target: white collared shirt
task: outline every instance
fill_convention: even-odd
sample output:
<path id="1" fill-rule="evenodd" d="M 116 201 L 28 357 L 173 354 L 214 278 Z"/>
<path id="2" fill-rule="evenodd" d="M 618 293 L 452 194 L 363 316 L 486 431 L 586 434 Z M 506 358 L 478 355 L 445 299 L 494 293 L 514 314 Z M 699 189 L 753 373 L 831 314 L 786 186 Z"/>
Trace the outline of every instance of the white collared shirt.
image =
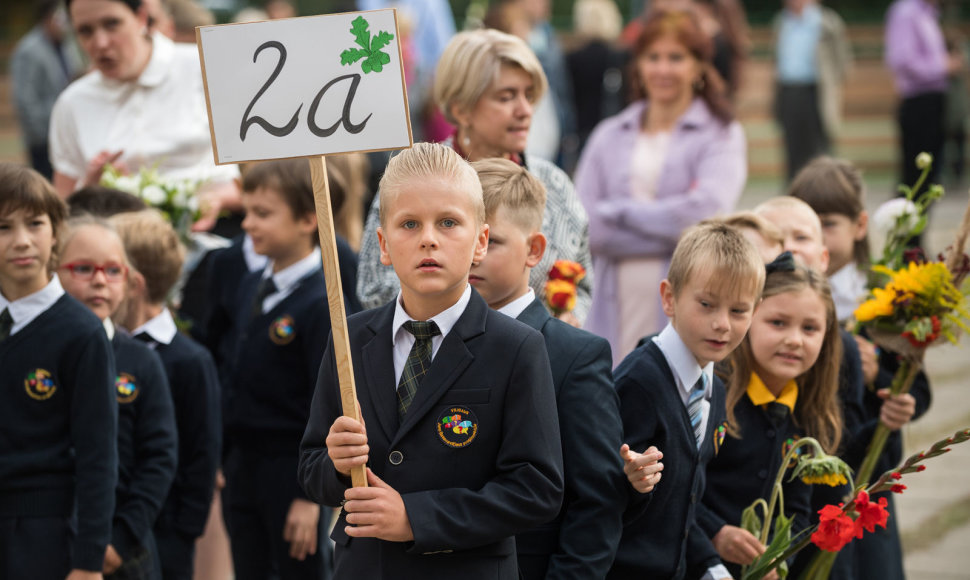
<path id="1" fill-rule="evenodd" d="M 498 309 L 496 311 L 516 319 L 535 299 L 535 292 L 530 286 L 527 292 L 518 298 Z"/>
<path id="2" fill-rule="evenodd" d="M 157 167 L 161 176 L 170 179 L 209 180 L 215 183 L 230 181 L 239 175 L 236 165 L 216 166 L 214 160 L 198 51 L 194 45 L 175 44 L 159 32 L 151 36 L 152 52 L 146 68 L 135 81 L 122 81 L 106 78 L 97 70 L 93 70 L 67 87 L 57 100 L 52 111 L 49 134 L 51 162 L 57 171 L 82 183 L 88 162 L 104 150 L 123 151 L 119 161 L 134 173 L 144 167 Z"/>
<path id="3" fill-rule="evenodd" d="M 245 263 L 249 272 L 253 272 L 264 269 L 269 261 L 267 257 L 255 252 L 253 240 L 249 234 L 245 234 L 242 245 L 242 252 Z"/>
<path id="4" fill-rule="evenodd" d="M 710 415 L 710 407 L 713 390 L 713 361 L 701 369 L 696 359 L 669 322 L 661 333 L 653 337 L 653 341 L 661 350 L 674 376 L 682 401 L 686 407 L 692 389 L 703 373 L 707 377 L 704 399 L 701 403 L 702 412 L 701 427 L 702 438 L 699 443 L 703 443 Z M 708 569 L 702 580 L 718 580 L 732 577 L 729 572 L 723 564 L 718 564 Z"/>
<path id="5" fill-rule="evenodd" d="M 132 332 L 132 336 L 137 336 L 138 334 L 145 333 L 157 343 L 166 345 L 170 344 L 176 335 L 178 330 L 173 317 L 168 309 L 164 308 L 160 314 L 141 325 Z"/>
<path id="6" fill-rule="evenodd" d="M 11 328 L 10 335 L 16 334 L 41 314 L 52 306 L 65 292 L 56 274 L 54 274 L 48 284 L 40 290 L 11 302 L 0 293 L 0 312 L 7 308 L 14 322 Z"/>
<path id="7" fill-rule="evenodd" d="M 828 278 L 831 289 L 832 298 L 835 305 L 838 320 L 843 321 L 851 317 L 856 309 L 867 294 L 866 281 L 866 275 L 860 271 L 854 261 L 844 266 Z"/>
<path id="8" fill-rule="evenodd" d="M 115 334 L 116 330 L 115 326 L 110 316 L 103 319 L 102 323 L 109 341 L 112 341 Z"/>
<path id="9" fill-rule="evenodd" d="M 262 312 L 265 313 L 270 311 L 292 293 L 297 287 L 303 278 L 322 268 L 321 250 L 316 246 L 309 255 L 278 272 L 273 273 L 273 264 L 270 260 L 265 267 L 262 280 L 272 276 L 277 291 L 267 296 L 262 302 Z"/>
<path id="10" fill-rule="evenodd" d="M 703 373 L 707 378 L 704 398 L 701 404 L 702 411 L 701 428 L 702 437 L 699 443 L 703 443 L 706 434 L 713 388 L 713 363 L 708 363 L 704 368 L 700 367 L 694 356 L 682 340 L 672 325 L 668 323 L 661 333 L 652 338 L 663 354 L 674 376 L 682 401 L 686 407 L 692 389 Z"/>
<path id="11" fill-rule="evenodd" d="M 407 314 L 403 308 L 401 294 L 399 293 L 395 303 L 395 311 L 392 326 L 392 349 L 395 378 L 394 388 L 396 389 L 400 380 L 408 356 L 415 341 L 414 336 L 403 328 L 404 323 L 414 319 Z M 432 337 L 432 361 L 436 355 L 444 339 L 454 326 L 464 312 L 470 300 L 471 294 L 471 286 L 467 285 L 462 295 L 454 305 L 429 319 L 435 322 L 441 334 Z"/>

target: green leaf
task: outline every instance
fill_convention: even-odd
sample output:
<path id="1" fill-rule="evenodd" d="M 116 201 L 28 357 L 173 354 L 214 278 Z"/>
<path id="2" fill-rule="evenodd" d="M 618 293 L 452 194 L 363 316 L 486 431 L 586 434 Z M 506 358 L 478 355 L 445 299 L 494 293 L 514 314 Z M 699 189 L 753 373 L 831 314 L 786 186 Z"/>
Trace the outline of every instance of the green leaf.
<path id="1" fill-rule="evenodd" d="M 372 54 L 376 53 L 389 44 L 394 37 L 394 36 L 385 31 L 381 31 L 371 40 L 370 50 Z"/>
<path id="2" fill-rule="evenodd" d="M 376 72 L 381 72 L 383 67 L 382 58 L 381 60 L 380 54 L 373 54 L 365 61 L 365 65 L 369 67 L 371 71 Z M 365 69 L 365 73 L 367 72 Z"/>
<path id="3" fill-rule="evenodd" d="M 352 23 L 352 27 L 350 31 L 355 37 L 355 42 L 363 49 L 369 52 L 370 41 L 369 24 L 362 16 L 358 16 Z"/>
<path id="4" fill-rule="evenodd" d="M 368 52 L 364 50 L 354 48 L 350 48 L 343 51 L 340 56 L 341 58 L 341 65 L 347 65 L 352 64 L 363 58 L 365 58 L 369 56 Z"/>
<path id="5" fill-rule="evenodd" d="M 361 66 L 362 70 L 365 74 L 371 72 L 372 68 L 371 62 L 371 58 L 369 58 L 364 61 L 363 62 Z"/>

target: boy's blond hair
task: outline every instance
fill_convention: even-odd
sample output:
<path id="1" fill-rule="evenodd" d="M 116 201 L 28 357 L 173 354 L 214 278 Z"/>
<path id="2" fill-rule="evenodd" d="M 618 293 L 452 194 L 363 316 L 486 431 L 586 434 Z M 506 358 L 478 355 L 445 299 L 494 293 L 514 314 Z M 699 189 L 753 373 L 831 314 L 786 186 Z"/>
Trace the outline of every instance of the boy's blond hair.
<path id="1" fill-rule="evenodd" d="M 447 120 L 456 127 L 460 124 L 453 114 L 452 107 L 469 112 L 496 81 L 503 65 L 519 68 L 530 76 L 533 82 L 532 102 L 537 104 L 548 88 L 548 82 L 538 59 L 526 42 L 515 36 L 491 28 L 457 33 L 446 46 L 437 64 L 433 92 L 434 100 Z"/>
<path id="2" fill-rule="evenodd" d="M 185 251 L 174 228 L 157 210 L 149 210 L 118 214 L 109 218 L 109 223 L 113 225 L 121 238 L 132 268 L 142 274 L 146 282 L 146 289 L 148 301 L 154 304 L 163 303 L 179 277 L 185 256 Z"/>
<path id="3" fill-rule="evenodd" d="M 541 231 L 546 200 L 545 186 L 525 168 L 509 160 L 500 158 L 490 158 L 471 163 L 478 174 L 482 186 L 486 220 L 492 219 L 500 207 L 505 207 L 510 210 L 509 216 L 516 226 L 529 233 Z"/>
<path id="4" fill-rule="evenodd" d="M 800 199 L 790 196 L 777 196 L 769 199 L 756 206 L 753 212 L 763 217 L 763 213 L 771 211 L 780 211 L 800 209 L 808 212 L 813 218 L 813 228 L 818 235 L 818 239 L 821 244 L 822 232 L 821 222 L 817 215 L 810 205 Z"/>
<path id="5" fill-rule="evenodd" d="M 752 211 L 739 211 L 720 218 L 715 218 L 703 222 L 717 223 L 721 223 L 737 229 L 748 229 L 755 232 L 770 244 L 784 246 L 784 235 L 780 229 L 764 217 Z"/>
<path id="6" fill-rule="evenodd" d="M 667 279 L 675 296 L 687 285 L 693 275 L 701 271 L 709 272 L 716 281 L 719 293 L 726 292 L 730 295 L 746 295 L 750 292 L 756 300 L 760 296 L 765 277 L 765 266 L 762 258 L 756 249 L 738 230 L 723 223 L 702 223 L 688 229 L 683 235 L 677 245 L 672 257 Z"/>
<path id="7" fill-rule="evenodd" d="M 475 170 L 450 147 L 434 143 L 415 143 L 412 147 L 391 158 L 380 182 L 379 213 L 380 224 L 384 227 L 390 202 L 398 196 L 405 185 L 414 181 L 442 180 L 447 182 L 470 197 L 478 225 L 485 224 L 485 213 L 481 184 Z"/>

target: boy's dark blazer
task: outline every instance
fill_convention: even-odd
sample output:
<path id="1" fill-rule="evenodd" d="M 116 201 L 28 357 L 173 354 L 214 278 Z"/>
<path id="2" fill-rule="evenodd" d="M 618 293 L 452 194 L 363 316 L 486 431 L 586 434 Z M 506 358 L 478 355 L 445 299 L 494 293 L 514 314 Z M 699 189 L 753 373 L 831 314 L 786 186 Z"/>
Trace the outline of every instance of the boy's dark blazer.
<path id="1" fill-rule="evenodd" d="M 403 496 L 415 540 L 400 543 L 346 536 L 346 515 L 342 512 L 331 536 L 335 543 L 335 578 L 430 578 L 460 575 L 464 579 L 518 578 L 514 534 L 555 518 L 563 495 L 562 461 L 556 404 L 546 351 L 540 333 L 489 308 L 474 289 L 468 306 L 442 343 L 402 425 L 398 425 L 396 388 L 391 339 L 395 302 L 350 317 L 348 327 L 358 399 L 367 430 L 371 470 Z M 329 506 L 339 505 L 351 481 L 337 472 L 327 454 L 325 439 L 334 420 L 342 414 L 331 338 L 323 360 L 301 449 L 300 480 L 309 498 Z M 438 430 L 443 418 L 456 413 L 473 420 L 475 437 L 463 447 L 448 446 L 445 439 L 456 440 L 447 429 Z"/>
<path id="2" fill-rule="evenodd" d="M 656 445 L 663 454 L 664 471 L 660 482 L 650 494 L 640 494 L 627 484 L 629 503 L 624 518 L 624 530 L 614 563 L 607 577 L 611 580 L 641 578 L 663 578 L 676 579 L 702 577 L 708 568 L 721 563 L 696 521 L 696 507 L 702 498 L 706 481 L 705 471 L 707 463 L 715 456 L 719 446 L 718 429 L 726 420 L 724 385 L 718 377 L 714 377 L 713 392 L 704 440 L 698 450 L 688 415 L 673 374 L 660 348 L 649 337 L 615 369 L 614 378 L 619 399 L 625 441 L 635 451 L 641 452 L 651 445 Z"/>
<path id="3" fill-rule="evenodd" d="M 620 539 L 627 482 L 618 451 L 622 441 L 622 426 L 619 413 L 619 400 L 613 387 L 611 350 L 608 341 L 591 333 L 573 327 L 552 317 L 537 298 L 516 319 L 543 333 L 550 361 L 558 409 L 564 461 L 565 491 L 563 505 L 556 519 L 515 536 L 522 579 L 569 578 L 581 579 L 604 578 L 611 565 Z"/>

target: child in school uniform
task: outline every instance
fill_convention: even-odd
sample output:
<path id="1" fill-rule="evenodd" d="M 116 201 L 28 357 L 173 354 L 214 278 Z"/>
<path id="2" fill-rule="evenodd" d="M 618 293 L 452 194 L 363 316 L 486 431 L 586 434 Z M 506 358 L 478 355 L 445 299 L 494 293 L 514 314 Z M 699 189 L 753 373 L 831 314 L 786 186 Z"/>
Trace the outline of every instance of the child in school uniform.
<path id="1" fill-rule="evenodd" d="M 237 579 L 264 579 L 276 572 L 283 579 L 317 579 L 327 576 L 329 544 L 325 542 L 326 518 L 321 518 L 321 507 L 303 494 L 296 476 L 300 441 L 309 416 L 309 407 L 330 328 L 326 283 L 322 269 L 310 168 L 304 158 L 260 163 L 247 170 L 243 183 L 244 228 L 253 243 L 253 250 L 269 260 L 264 270 L 245 275 L 238 287 L 232 317 L 230 360 L 224 365 L 229 374 L 223 378 L 225 441 L 223 507 Z"/>
<path id="2" fill-rule="evenodd" d="M 451 149 L 437 144 L 419 143 L 391 159 L 382 179 L 379 239 L 382 263 L 393 266 L 402 288 L 394 302 L 349 318 L 347 328 L 362 422 L 342 415 L 333 347 L 327 347 L 301 448 L 300 477 L 308 496 L 326 505 L 344 505 L 331 537 L 335 542 L 335 579 L 363 578 L 404 579 L 460 576 L 465 579 L 518 579 L 514 535 L 553 519 L 563 498 L 563 471 L 555 393 L 547 355 L 540 333 L 491 309 L 468 284 L 469 268 L 486 255 L 489 229 L 485 223 L 481 185 L 474 170 Z M 350 469 L 367 464 L 368 487 L 351 488 Z"/>
<path id="3" fill-rule="evenodd" d="M 99 580 L 110 536 L 117 475 L 115 376 L 113 355 L 101 323 L 87 308 L 65 293 L 57 274 L 52 275 L 56 241 L 66 215 L 66 206 L 39 172 L 17 165 L 0 162 L 0 380 L 0 578 Z"/>
<path id="4" fill-rule="evenodd" d="M 214 490 L 216 469 L 220 460 L 221 436 L 220 391 L 214 363 L 204 348 L 179 331 L 164 301 L 178 278 L 184 257 L 184 250 L 174 229 L 157 211 L 145 211 L 116 214 L 109 220 L 121 236 L 130 264 L 127 299 L 113 318 L 124 327 L 131 329 L 133 338 L 143 341 L 159 355 L 169 382 L 175 413 L 178 442 L 178 464 L 174 481 L 153 528 L 164 580 L 191 579 L 196 540 L 204 531 Z"/>
<path id="5" fill-rule="evenodd" d="M 849 162 L 829 157 L 819 157 L 799 172 L 788 191 L 790 195 L 807 203 L 817 214 L 822 224 L 823 242 L 830 255 L 828 274 L 840 320 L 851 320 L 853 312 L 866 293 L 866 279 L 870 263 L 870 252 L 867 231 L 868 218 L 865 209 L 865 186 L 860 172 Z M 924 415 L 931 403 L 931 389 L 927 375 L 919 370 L 910 393 L 914 407 L 912 411 L 883 404 L 899 363 L 897 354 L 884 348 L 877 349 L 863 332 L 854 336 L 859 349 L 866 388 L 862 394 L 866 422 L 858 429 L 863 443 L 867 443 L 878 420 L 883 417 L 887 425 L 896 428 L 874 473 L 881 473 L 898 465 L 903 454 L 900 426 Z M 885 528 L 878 528 L 854 543 L 853 551 L 857 573 L 863 571 L 888 580 L 904 578 L 902 551 L 896 524 L 893 493 L 886 492 L 877 495 L 874 501 L 885 496 L 890 517 Z M 860 444 L 852 458 L 855 467 L 860 462 L 865 448 Z"/>
<path id="6" fill-rule="evenodd" d="M 661 281 L 662 307 L 670 321 L 660 334 L 649 339 L 624 359 L 614 372 L 625 442 L 621 449 L 626 474 L 637 493 L 630 496 L 619 548 L 608 578 L 725 578 L 730 576 L 695 522 L 697 504 L 703 495 L 705 465 L 716 455 L 718 430 L 725 420 L 724 385 L 713 374 L 713 364 L 727 357 L 741 341 L 747 331 L 762 288 L 765 273 L 762 259 L 755 247 L 734 229 L 722 224 L 701 224 L 688 230 L 675 248 L 666 280 Z"/>
<path id="7" fill-rule="evenodd" d="M 168 383 L 161 361 L 148 347 L 117 330 L 110 317 L 117 309 L 125 295 L 128 271 L 127 260 L 121 239 L 108 223 L 92 217 L 77 217 L 69 220 L 60 244 L 58 272 L 65 290 L 86 306 L 102 321 L 114 353 L 117 373 L 115 381 L 118 406 L 118 441 L 119 473 L 111 540 L 106 552 L 103 571 L 109 579 L 154 578 L 158 556 L 151 530 L 174 478 L 177 458 L 177 440 L 173 405 Z"/>
<path id="8" fill-rule="evenodd" d="M 728 364 L 726 408 L 728 420 L 725 436 L 721 437 L 718 454 L 707 466 L 707 484 L 702 503 L 698 508 L 698 523 L 736 579 L 740 578 L 741 566 L 749 564 L 766 549 L 756 536 L 740 527 L 742 512 L 758 498 L 769 499 L 776 476 L 785 455 L 798 438 L 809 436 L 817 439 L 827 453 L 835 453 L 841 437 L 842 419 L 837 396 L 841 348 L 834 305 L 827 282 L 819 272 L 795 264 L 791 254 L 785 253 L 769 264 L 761 302 L 756 309 L 750 329 Z M 810 519 L 811 487 L 797 479 L 791 482 L 787 475 L 783 482 L 785 515 L 794 518 L 793 535 L 806 528 Z"/>
<path id="9" fill-rule="evenodd" d="M 607 340 L 553 318 L 528 283 L 531 270 L 541 261 L 545 248 L 545 238 L 541 231 L 546 188 L 522 166 L 508 160 L 496 158 L 472 163 L 482 183 L 489 234 L 489 251 L 479 263 L 472 266 L 469 281 L 491 308 L 531 326 L 543 334 L 553 376 L 562 442 L 565 482 L 564 501 L 558 515 L 552 520 L 515 536 L 520 576 L 524 579 L 563 578 L 603 578 L 611 565 L 621 534 L 626 482 L 617 452 L 623 440 L 617 398 L 613 388 L 611 351 Z"/>
<path id="10" fill-rule="evenodd" d="M 861 350 L 855 338 L 844 329 L 840 329 L 843 349 L 843 358 L 840 371 L 839 399 L 842 407 L 844 432 L 838 455 L 852 466 L 857 466 L 864 454 L 878 419 L 872 417 L 873 410 L 866 402 L 866 388 Z M 786 250 L 791 251 L 797 260 L 819 272 L 827 272 L 831 255 L 824 243 L 821 222 L 813 208 L 800 199 L 792 196 L 780 196 L 764 202 L 753 210 L 778 226 L 784 233 Z M 916 399 L 920 386 L 914 384 L 915 392 L 881 400 L 878 405 L 878 417 L 884 416 L 893 430 L 899 430 L 916 412 Z M 851 491 L 847 485 L 842 487 L 814 486 L 812 494 L 813 523 L 818 510 L 826 505 L 839 503 Z M 855 579 L 854 563 L 856 543 L 842 548 L 835 563 L 831 577 L 835 579 Z M 792 568 L 793 578 L 798 576 L 817 551 L 812 545 L 799 553 Z"/>

